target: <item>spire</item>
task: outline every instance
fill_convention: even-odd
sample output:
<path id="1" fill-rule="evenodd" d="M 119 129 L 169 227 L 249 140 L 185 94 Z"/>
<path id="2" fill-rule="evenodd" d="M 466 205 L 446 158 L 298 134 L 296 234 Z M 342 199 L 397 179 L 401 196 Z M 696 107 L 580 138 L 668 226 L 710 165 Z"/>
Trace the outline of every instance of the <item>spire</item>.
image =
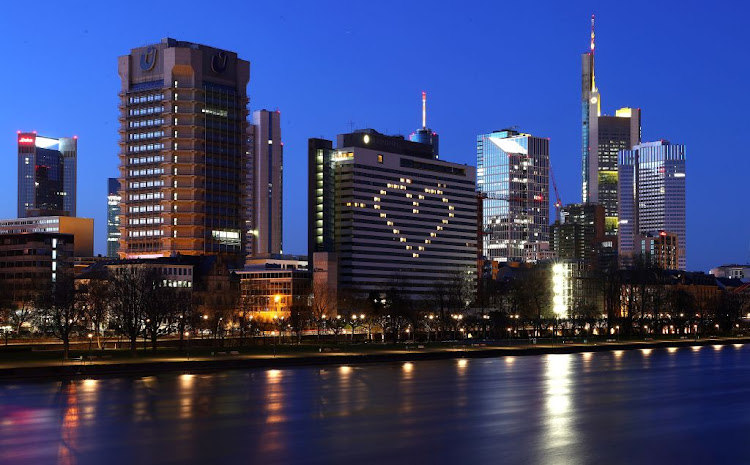
<path id="1" fill-rule="evenodd" d="M 591 67 L 591 91 L 596 93 L 597 89 L 595 83 L 594 55 L 595 49 L 595 17 L 592 13 L 591 20 L 591 41 L 590 45 Z"/>
<path id="2" fill-rule="evenodd" d="M 426 92 L 422 91 L 422 118 L 423 128 L 426 128 Z"/>

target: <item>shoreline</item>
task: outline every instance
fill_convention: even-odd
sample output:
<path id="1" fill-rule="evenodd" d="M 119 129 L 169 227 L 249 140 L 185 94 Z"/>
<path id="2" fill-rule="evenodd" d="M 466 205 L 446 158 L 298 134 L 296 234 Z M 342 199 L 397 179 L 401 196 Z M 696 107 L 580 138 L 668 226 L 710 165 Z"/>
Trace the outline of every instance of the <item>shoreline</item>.
<path id="1" fill-rule="evenodd" d="M 582 344 L 578 343 L 549 345 L 499 346 L 472 346 L 436 349 L 386 350 L 370 353 L 354 353 L 340 352 L 297 355 L 236 355 L 188 358 L 184 357 L 171 357 L 162 359 L 142 360 L 134 359 L 122 361 L 86 361 L 70 360 L 64 363 L 59 361 L 43 363 L 35 362 L 30 366 L 24 366 L 24 362 L 18 362 L 15 366 L 5 367 L 0 366 L 0 382 L 12 381 L 65 380 L 85 379 L 95 377 L 132 376 L 148 376 L 165 373 L 194 374 L 246 369 L 273 369 L 309 366 L 321 366 L 437 360 L 468 358 L 489 358 L 509 356 L 529 356 L 551 354 L 563 354 L 678 347 L 707 346 L 750 343 L 750 337 L 725 338 L 690 340 L 661 340 L 614 342 Z"/>

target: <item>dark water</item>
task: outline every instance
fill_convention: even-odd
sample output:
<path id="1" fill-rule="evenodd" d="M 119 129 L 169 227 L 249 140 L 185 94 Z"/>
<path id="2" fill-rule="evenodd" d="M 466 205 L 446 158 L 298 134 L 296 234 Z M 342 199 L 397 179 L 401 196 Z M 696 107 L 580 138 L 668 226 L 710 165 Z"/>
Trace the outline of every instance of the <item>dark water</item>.
<path id="1" fill-rule="evenodd" d="M 107 465 L 119 463 L 261 463 L 265 464 L 350 463 L 545 463 L 750 463 L 750 345 L 482 359 L 275 370 L 232 371 L 206 375 L 183 375 L 0 385 L 0 464 L 91 463 Z"/>

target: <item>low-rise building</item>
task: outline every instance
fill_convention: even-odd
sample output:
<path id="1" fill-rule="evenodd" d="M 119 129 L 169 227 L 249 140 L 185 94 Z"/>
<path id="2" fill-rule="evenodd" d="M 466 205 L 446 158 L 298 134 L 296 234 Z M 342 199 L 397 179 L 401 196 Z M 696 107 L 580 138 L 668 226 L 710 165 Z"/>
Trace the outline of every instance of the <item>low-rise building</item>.
<path id="1" fill-rule="evenodd" d="M 249 260 L 243 270 L 234 270 L 234 274 L 239 275 L 241 294 L 241 311 L 250 313 L 254 320 L 263 321 L 270 321 L 280 318 L 289 318 L 295 314 L 307 311 L 310 307 L 311 285 L 311 274 L 306 257 L 276 256 L 266 259 Z"/>

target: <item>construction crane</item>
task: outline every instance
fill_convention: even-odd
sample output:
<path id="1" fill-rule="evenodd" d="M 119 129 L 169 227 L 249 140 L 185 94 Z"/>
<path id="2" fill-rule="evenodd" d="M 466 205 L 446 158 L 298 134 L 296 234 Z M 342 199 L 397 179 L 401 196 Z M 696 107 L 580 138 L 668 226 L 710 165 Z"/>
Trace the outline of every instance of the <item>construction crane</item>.
<path id="1" fill-rule="evenodd" d="M 549 170 L 552 183 L 556 199 L 554 204 L 556 213 L 556 222 L 559 223 L 561 222 L 561 214 L 562 202 L 558 190 L 552 168 L 551 163 L 549 169 Z"/>

